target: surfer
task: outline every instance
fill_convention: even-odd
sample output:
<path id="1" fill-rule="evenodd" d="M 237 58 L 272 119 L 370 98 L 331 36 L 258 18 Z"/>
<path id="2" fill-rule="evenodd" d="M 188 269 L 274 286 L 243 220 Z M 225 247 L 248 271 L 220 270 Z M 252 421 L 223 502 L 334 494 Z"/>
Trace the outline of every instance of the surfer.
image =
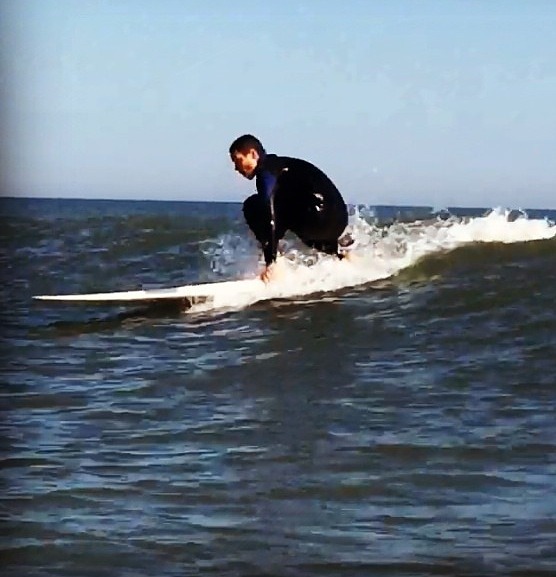
<path id="1" fill-rule="evenodd" d="M 229 151 L 236 171 L 249 180 L 256 179 L 256 193 L 248 197 L 243 204 L 243 213 L 246 221 L 262 248 L 266 266 L 260 277 L 267 283 L 275 274 L 278 241 L 283 238 L 288 229 L 297 235 L 304 244 L 319 251 L 341 257 L 338 240 L 346 228 L 348 220 L 347 208 L 342 196 L 332 181 L 319 168 L 304 160 L 266 153 L 262 143 L 254 135 L 246 134 L 236 139 L 231 145 Z"/>

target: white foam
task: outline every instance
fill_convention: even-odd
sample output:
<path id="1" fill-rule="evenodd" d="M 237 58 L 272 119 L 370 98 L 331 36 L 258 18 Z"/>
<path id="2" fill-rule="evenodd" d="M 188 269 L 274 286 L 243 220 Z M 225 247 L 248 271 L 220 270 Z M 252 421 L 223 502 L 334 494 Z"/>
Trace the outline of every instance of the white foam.
<path id="1" fill-rule="evenodd" d="M 284 256 L 279 259 L 285 272 L 282 280 L 270 283 L 260 290 L 240 295 L 223 295 L 210 303 L 196 306 L 194 310 L 206 310 L 212 308 L 241 308 L 262 300 L 274 298 L 288 298 L 320 292 L 327 292 L 368 283 L 388 278 L 414 264 L 426 255 L 449 251 L 467 244 L 479 242 L 498 242 L 509 243 L 548 239 L 556 237 L 556 225 L 545 219 L 530 219 L 523 213 L 517 219 L 510 218 L 511 212 L 497 207 L 485 216 L 465 219 L 454 217 L 407 223 L 397 223 L 384 227 L 369 223 L 356 212 L 350 218 L 348 229 L 355 241 L 350 253 L 350 258 L 339 261 L 336 257 L 314 253 L 298 244 L 287 246 Z M 230 243 L 227 236 L 227 242 L 219 243 L 219 254 L 224 255 L 219 262 L 217 255 L 212 258 L 218 270 L 228 269 L 236 246 L 239 265 L 234 278 L 252 276 L 261 268 L 257 261 L 259 252 L 255 244 L 243 241 Z"/>

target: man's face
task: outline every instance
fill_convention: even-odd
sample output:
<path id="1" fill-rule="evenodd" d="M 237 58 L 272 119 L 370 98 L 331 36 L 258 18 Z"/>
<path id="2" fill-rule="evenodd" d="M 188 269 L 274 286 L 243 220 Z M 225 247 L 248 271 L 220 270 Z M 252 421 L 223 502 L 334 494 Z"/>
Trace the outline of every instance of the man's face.
<path id="1" fill-rule="evenodd" d="M 250 149 L 245 154 L 237 151 L 233 152 L 231 156 L 236 171 L 246 178 L 250 180 L 254 178 L 259 158 L 259 155 L 255 149 Z"/>

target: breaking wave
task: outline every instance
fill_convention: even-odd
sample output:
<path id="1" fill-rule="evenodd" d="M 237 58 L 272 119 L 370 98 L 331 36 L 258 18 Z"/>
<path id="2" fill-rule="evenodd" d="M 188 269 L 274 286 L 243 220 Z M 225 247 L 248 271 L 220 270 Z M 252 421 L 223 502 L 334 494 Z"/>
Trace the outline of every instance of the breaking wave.
<path id="1" fill-rule="evenodd" d="M 393 277 L 405 271 L 412 271 L 417 277 L 427 272 L 432 275 L 438 269 L 470 258 L 479 261 L 485 258 L 511 258 L 518 245 L 523 252 L 524 243 L 554 239 L 556 235 L 556 225 L 548 219 L 530 218 L 524 213 L 497 208 L 482 216 L 464 218 L 443 213 L 432 218 L 410 222 L 395 222 L 385 225 L 378 222 L 374 216 L 357 209 L 352 210 L 347 230 L 354 239 L 348 258 L 341 260 L 309 250 L 293 237 L 287 237 L 281 246 L 282 255 L 279 260 L 284 272 L 283 278 L 251 294 L 221 296 L 211 304 L 205 304 L 202 308 L 219 307 L 242 307 L 257 301 L 275 298 L 288 298 L 316 293 L 335 291 L 344 288 L 367 284 Z M 259 251 L 254 241 L 246 236 L 227 233 L 204 249 L 216 274 L 230 278 L 252 278 L 260 270 Z M 527 244 L 527 250 L 553 250 L 552 243 L 537 243 L 534 248 Z"/>

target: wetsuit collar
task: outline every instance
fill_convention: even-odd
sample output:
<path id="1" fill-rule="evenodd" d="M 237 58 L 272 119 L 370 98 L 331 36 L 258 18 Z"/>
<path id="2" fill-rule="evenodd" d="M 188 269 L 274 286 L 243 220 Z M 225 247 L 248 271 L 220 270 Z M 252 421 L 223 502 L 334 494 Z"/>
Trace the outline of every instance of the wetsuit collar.
<path id="1" fill-rule="evenodd" d="M 263 166 L 268 155 L 264 150 L 259 156 L 256 169 L 255 170 L 255 174 L 258 174 L 263 168 Z"/>

